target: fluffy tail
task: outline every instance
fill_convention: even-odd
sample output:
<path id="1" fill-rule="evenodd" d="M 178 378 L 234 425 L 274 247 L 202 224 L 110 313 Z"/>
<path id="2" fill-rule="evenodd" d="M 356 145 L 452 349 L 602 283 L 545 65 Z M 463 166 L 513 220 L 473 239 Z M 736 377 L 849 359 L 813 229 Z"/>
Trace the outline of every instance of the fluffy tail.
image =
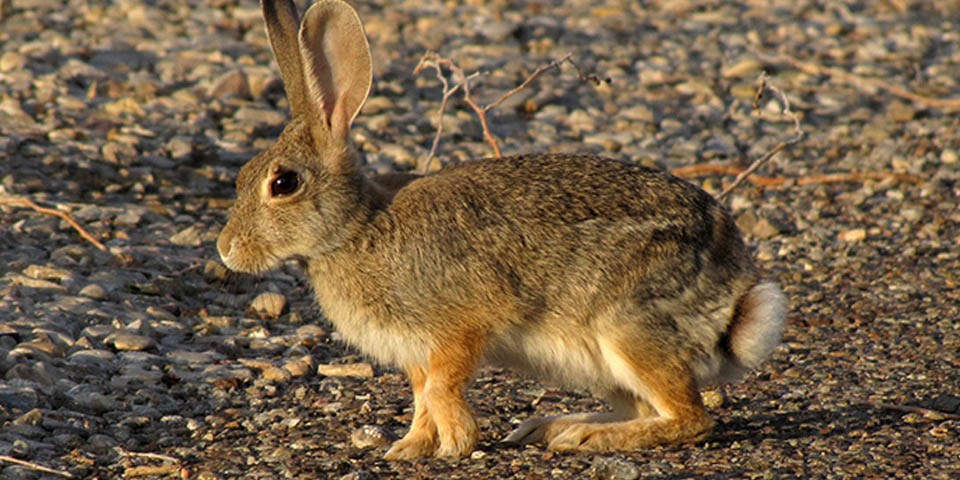
<path id="1" fill-rule="evenodd" d="M 756 368 L 769 357 L 774 349 L 780 342 L 785 320 L 787 308 L 786 298 L 777 286 L 771 283 L 760 283 L 751 288 L 739 301 L 733 318 L 726 332 L 724 349 L 728 354 L 728 361 L 721 376 L 729 380 L 737 377 L 746 371 Z"/>

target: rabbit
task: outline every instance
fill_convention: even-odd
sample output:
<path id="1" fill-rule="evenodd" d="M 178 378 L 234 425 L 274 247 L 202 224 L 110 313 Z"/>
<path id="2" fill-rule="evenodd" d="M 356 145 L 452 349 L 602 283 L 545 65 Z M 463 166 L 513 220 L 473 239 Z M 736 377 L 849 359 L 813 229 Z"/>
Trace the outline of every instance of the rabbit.
<path id="1" fill-rule="evenodd" d="M 360 18 L 353 8 L 341 0 L 320 0 L 308 8 L 301 22 L 292 0 L 263 0 L 264 21 L 290 104 L 291 119 L 276 143 L 243 165 L 236 180 L 237 197 L 216 245 L 225 265 L 238 272 L 264 273 L 291 259 L 300 260 L 324 315 L 348 343 L 380 363 L 399 367 L 409 378 L 414 398 L 410 430 L 385 453 L 388 460 L 470 455 L 479 440 L 478 426 L 464 393 L 480 364 L 502 365 L 564 387 L 590 390 L 610 403 L 610 412 L 573 414 L 526 420 L 503 440 L 511 444 L 545 443 L 552 450 L 596 451 L 631 450 L 655 446 L 704 440 L 714 424 L 700 400 L 699 389 L 708 384 L 734 380 L 767 359 L 780 341 L 788 304 L 779 287 L 762 279 L 728 210 L 700 188 L 660 170 L 591 155 L 528 155 L 470 161 L 425 176 L 401 175 L 378 181 L 364 175 L 359 153 L 350 143 L 350 129 L 372 86 L 371 56 Z"/>

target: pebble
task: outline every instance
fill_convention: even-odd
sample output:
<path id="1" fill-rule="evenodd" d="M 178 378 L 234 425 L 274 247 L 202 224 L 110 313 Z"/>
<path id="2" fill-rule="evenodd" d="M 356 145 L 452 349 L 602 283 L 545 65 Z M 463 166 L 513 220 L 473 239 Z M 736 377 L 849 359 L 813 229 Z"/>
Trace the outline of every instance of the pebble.
<path id="1" fill-rule="evenodd" d="M 256 314 L 261 318 L 266 319 L 277 319 L 284 313 L 287 303 L 286 298 L 283 294 L 271 292 L 263 292 L 253 299 L 250 305 L 249 310 Z"/>
<path id="2" fill-rule="evenodd" d="M 154 340 L 148 337 L 141 335 L 124 331 L 117 331 L 105 339 L 105 342 L 110 343 L 118 350 L 125 351 L 141 351 L 153 347 L 155 344 Z"/>
<path id="3" fill-rule="evenodd" d="M 98 284 L 93 283 L 85 286 L 79 291 L 79 295 L 87 297 L 96 300 L 104 300 L 108 297 L 108 293 L 104 287 Z"/>
<path id="4" fill-rule="evenodd" d="M 290 360 L 283 365 L 283 369 L 290 373 L 294 377 L 299 377 L 311 374 L 314 372 L 315 366 L 315 362 L 312 355 L 306 355 Z"/>
<path id="5" fill-rule="evenodd" d="M 0 383 L 0 404 L 8 408 L 26 411 L 37 408 L 40 404 L 40 398 L 37 392 L 34 388 L 26 386 L 15 386 L 11 384 Z"/>
<path id="6" fill-rule="evenodd" d="M 23 69 L 27 62 L 27 58 L 16 51 L 6 51 L 0 57 L 0 72 L 10 72 Z"/>
<path id="7" fill-rule="evenodd" d="M 251 98 L 251 90 L 247 78 L 241 70 L 232 70 L 223 74 L 213 81 L 207 93 L 209 97 L 216 98 L 229 98 L 233 97 L 242 98 Z"/>
<path id="8" fill-rule="evenodd" d="M 84 384 L 80 384 L 70 389 L 66 392 L 66 396 L 71 402 L 73 406 L 82 411 L 96 414 L 100 414 L 117 409 L 118 404 L 114 398 L 101 392 L 96 388 L 92 386 Z"/>
<path id="9" fill-rule="evenodd" d="M 640 477 L 640 468 L 634 463 L 620 458 L 600 457 L 593 462 L 592 468 L 593 478 L 600 480 L 634 480 Z"/>
<path id="10" fill-rule="evenodd" d="M 181 230 L 169 238 L 169 241 L 175 245 L 184 246 L 190 246 L 197 247 L 201 245 L 201 231 L 199 227 L 195 225 L 192 225 Z"/>
<path id="11" fill-rule="evenodd" d="M 335 377 L 352 377 L 371 378 L 374 374 L 372 365 L 368 363 L 357 363 L 353 364 L 337 365 L 325 364 L 317 365 L 317 373 L 322 376 Z"/>
<path id="12" fill-rule="evenodd" d="M 844 241 L 853 243 L 857 242 L 861 242 L 865 240 L 867 236 L 867 231 L 863 228 L 857 228 L 855 229 L 847 230 L 843 231 L 838 234 L 838 238 Z"/>
<path id="13" fill-rule="evenodd" d="M 116 359 L 116 355 L 108 350 L 90 349 L 78 350 L 70 354 L 67 358 L 67 362 L 75 365 L 95 367 L 104 370 L 111 370 Z"/>
<path id="14" fill-rule="evenodd" d="M 956 150 L 950 149 L 944 149 L 941 153 L 939 158 L 942 163 L 950 165 L 956 164 L 960 159 L 960 155 Z"/>
<path id="15" fill-rule="evenodd" d="M 352 433 L 350 437 L 354 447 L 363 449 L 370 448 L 375 448 L 385 446 L 391 444 L 396 438 L 394 434 L 385 428 L 375 425 L 363 425 Z"/>

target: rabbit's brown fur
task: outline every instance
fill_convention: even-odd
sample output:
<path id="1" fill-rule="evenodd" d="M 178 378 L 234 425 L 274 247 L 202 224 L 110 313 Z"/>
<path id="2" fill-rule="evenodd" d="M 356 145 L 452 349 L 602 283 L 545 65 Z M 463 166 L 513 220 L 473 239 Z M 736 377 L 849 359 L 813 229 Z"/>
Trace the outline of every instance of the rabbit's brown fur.
<path id="1" fill-rule="evenodd" d="M 506 439 L 518 443 L 545 441 L 553 449 L 610 450 L 698 440 L 706 436 L 712 423 L 699 400 L 698 386 L 733 377 L 765 360 L 780 338 L 786 303 L 776 286 L 762 283 L 730 214 L 707 193 L 664 172 L 592 156 L 531 155 L 470 162 L 423 177 L 400 175 L 371 180 L 362 174 L 359 157 L 348 141 L 349 127 L 369 89 L 369 55 L 356 12 L 338 0 L 320 1 L 306 13 L 298 42 L 288 38 L 298 21 L 291 3 L 266 1 L 263 10 L 295 115 L 277 143 L 244 166 L 237 180 L 238 198 L 217 245 L 227 266 L 240 271 L 263 272 L 290 258 L 303 258 L 319 304 L 346 341 L 382 362 L 399 366 L 409 375 L 415 398 L 410 432 L 387 452 L 388 459 L 468 455 L 477 443 L 478 429 L 463 392 L 483 360 L 506 365 L 571 387 L 588 388 L 611 401 L 612 411 L 528 420 Z M 276 190 L 280 177 L 297 179 L 295 191 Z M 290 48 L 298 48 L 304 67 L 283 64 L 297 61 Z"/>

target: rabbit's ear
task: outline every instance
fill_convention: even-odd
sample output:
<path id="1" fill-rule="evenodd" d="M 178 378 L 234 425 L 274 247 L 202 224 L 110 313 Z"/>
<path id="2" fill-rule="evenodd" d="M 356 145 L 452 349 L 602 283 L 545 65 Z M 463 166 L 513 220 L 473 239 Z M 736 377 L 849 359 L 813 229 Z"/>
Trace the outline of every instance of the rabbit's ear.
<path id="1" fill-rule="evenodd" d="M 368 43 L 359 17 L 353 8 L 340 0 L 321 0 L 310 7 L 304 17 L 300 32 L 300 48 L 303 61 L 305 82 L 314 121 L 326 125 L 334 137 L 346 140 L 350 126 L 366 99 L 372 82 L 372 64 Z"/>
<path id="2" fill-rule="evenodd" d="M 296 117 L 307 112 L 308 104 L 303 73 L 303 66 L 297 37 L 299 25 L 299 21 L 296 6 L 292 0 L 262 0 L 262 9 L 268 38 L 279 67 L 285 90 L 290 106 L 292 115 Z"/>

